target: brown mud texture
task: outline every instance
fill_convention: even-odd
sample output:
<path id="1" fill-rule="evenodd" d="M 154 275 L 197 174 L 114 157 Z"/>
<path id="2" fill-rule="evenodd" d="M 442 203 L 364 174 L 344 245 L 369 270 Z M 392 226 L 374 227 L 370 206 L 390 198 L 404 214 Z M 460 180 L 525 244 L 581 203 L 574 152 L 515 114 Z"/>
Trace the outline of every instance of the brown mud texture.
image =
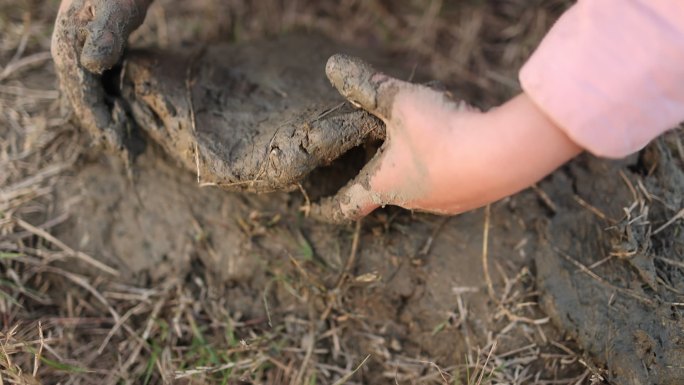
<path id="1" fill-rule="evenodd" d="M 631 162 L 574 162 L 562 173 L 557 173 L 541 186 L 553 197 L 557 211 L 541 232 L 543 240 L 536 256 L 537 278 L 544 308 L 562 330 L 567 331 L 589 353 L 608 368 L 608 379 L 617 384 L 684 384 L 684 230 L 672 220 L 681 217 L 684 200 L 684 156 L 673 141 L 658 140 Z M 589 210 L 577 210 L 578 201 Z"/>
<path id="2" fill-rule="evenodd" d="M 199 264 L 229 284 L 231 308 L 249 317 L 272 317 L 275 324 L 288 315 L 307 313 L 283 285 L 271 284 L 292 260 L 299 258 L 320 268 L 315 287 L 335 288 L 350 251 L 342 240 L 351 238 L 348 228 L 305 221 L 294 213 L 302 203 L 297 194 L 245 195 L 223 190 L 265 192 L 340 183 L 332 161 L 369 140 L 382 140 L 381 122 L 344 102 L 324 77 L 324 63 L 329 55 L 341 51 L 364 57 L 385 71 L 378 54 L 348 49 L 317 38 L 294 36 L 263 42 L 209 46 L 187 53 L 133 51 L 126 57 L 120 77 L 120 94 L 141 130 L 158 145 L 149 146 L 134 164 L 132 181 L 119 160 L 100 156 L 77 171 L 72 180 L 59 187 L 58 210 L 73 213 L 73 220 L 57 234 L 68 243 L 100 257 L 135 278 L 155 283 L 171 271 L 193 271 Z M 581 156 L 531 190 L 492 206 L 490 255 L 520 255 L 519 259 L 501 258 L 502 270 L 515 272 L 534 258 L 543 305 L 558 327 L 577 340 L 611 381 L 620 384 L 672 384 L 684 382 L 684 320 L 684 232 L 677 218 L 683 205 L 684 180 L 680 130 L 658 140 L 637 156 L 617 163 Z M 337 314 L 338 306 L 316 300 L 309 303 L 321 314 L 335 314 L 338 320 L 366 320 L 344 332 L 343 341 L 356 351 L 382 351 L 454 362 L 461 360 L 473 341 L 485 340 L 491 327 L 489 313 L 495 310 L 482 288 L 482 218 L 480 210 L 449 219 L 383 209 L 366 220 L 350 275 L 352 289 L 336 302 L 347 304 L 349 312 Z M 444 315 L 461 308 L 458 293 L 468 293 L 473 313 L 482 323 L 464 324 Z M 366 151 L 353 151 L 343 157 L 342 169 L 364 164 Z M 272 308 L 285 310 L 267 315 L 259 304 L 264 288 L 274 286 L 266 295 Z M 379 383 L 374 375 L 374 361 L 369 362 L 368 382 Z M 187 253 L 201 238 L 203 253 Z M 519 347 L 510 341 L 499 346 L 502 351 Z M 381 342 L 363 337 L 370 333 L 384 336 Z M 388 73 L 406 79 L 410 71 L 395 73 Z M 187 172 L 177 172 L 179 162 Z"/>
<path id="3" fill-rule="evenodd" d="M 127 56 L 122 74 L 122 94 L 135 120 L 148 136 L 189 170 L 196 173 L 199 182 L 236 191 L 266 192 L 295 189 L 315 168 L 327 165 L 351 149 L 370 141 L 382 140 L 385 128 L 377 118 L 345 102 L 325 77 L 324 69 L 327 58 L 336 52 L 357 53 L 377 63 L 381 56 L 369 50 L 364 52 L 335 44 L 324 38 L 301 35 L 277 38 L 273 40 L 238 44 L 217 44 L 181 53 L 169 51 L 160 52 L 144 51 L 132 52 Z"/>

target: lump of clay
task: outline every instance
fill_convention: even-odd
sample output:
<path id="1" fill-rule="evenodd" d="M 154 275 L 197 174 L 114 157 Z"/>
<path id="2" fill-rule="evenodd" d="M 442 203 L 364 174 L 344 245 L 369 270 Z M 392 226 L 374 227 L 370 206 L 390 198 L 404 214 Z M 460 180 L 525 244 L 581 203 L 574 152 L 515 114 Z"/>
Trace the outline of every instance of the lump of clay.
<path id="1" fill-rule="evenodd" d="M 328 57 L 337 52 L 359 54 L 373 62 L 373 55 L 368 52 L 359 53 L 321 38 L 306 36 L 290 36 L 264 42 L 236 44 L 219 44 L 183 51 L 132 51 L 126 57 L 120 81 L 121 93 L 139 127 L 169 154 L 197 176 L 200 183 L 237 191 L 267 192 L 279 190 L 292 190 L 315 168 L 326 165 L 351 149 L 371 139 L 382 139 L 384 135 L 383 123 L 371 115 L 346 103 L 325 77 L 325 64 Z"/>
<path id="2" fill-rule="evenodd" d="M 543 230 L 545 240 L 535 257 L 538 284 L 544 309 L 561 329 L 565 331 L 606 370 L 605 375 L 611 384 L 684 384 L 684 268 L 684 232 L 674 224 L 657 231 L 658 227 L 670 219 L 683 202 L 684 174 L 679 160 L 661 137 L 640 156 L 647 172 L 625 162 L 611 162 L 588 158 L 580 158 L 568 166 L 565 173 L 559 173 L 540 185 L 551 192 L 557 205 L 557 213 Z M 658 201 L 641 198 L 640 205 L 632 206 L 638 194 L 621 178 L 638 182 L 642 189 L 658 196 Z M 601 218 L 576 203 L 575 196 L 581 196 L 606 218 Z"/>

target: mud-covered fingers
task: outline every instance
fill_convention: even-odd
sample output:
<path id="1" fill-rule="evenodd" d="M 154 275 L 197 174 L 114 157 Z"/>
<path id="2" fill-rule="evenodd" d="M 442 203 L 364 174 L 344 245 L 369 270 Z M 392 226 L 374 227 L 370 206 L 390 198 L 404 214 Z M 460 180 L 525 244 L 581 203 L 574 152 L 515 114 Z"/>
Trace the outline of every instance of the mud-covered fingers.
<path id="1" fill-rule="evenodd" d="M 61 4 L 53 32 L 51 50 L 63 97 L 68 102 L 81 126 L 89 133 L 97 144 L 105 144 L 109 147 L 118 150 L 123 150 L 123 139 L 125 122 L 123 117 L 116 113 L 112 109 L 105 101 L 106 97 L 100 77 L 85 69 L 80 63 L 80 56 L 86 36 L 87 25 L 93 20 L 92 10 L 88 8 L 89 0 L 65 0 Z"/>
<path id="2" fill-rule="evenodd" d="M 391 117 L 392 108 L 396 94 L 403 89 L 414 85 L 391 77 L 377 71 L 369 64 L 358 58 L 342 54 L 336 54 L 329 58 L 326 67 L 326 74 L 333 85 L 342 95 L 350 101 L 387 122 Z"/>
<path id="3" fill-rule="evenodd" d="M 86 35 L 81 55 L 81 64 L 91 72 L 99 74 L 108 69 L 112 68 L 118 61 L 122 53 L 129 35 L 134 30 L 144 21 L 146 12 L 151 0 L 89 0 L 84 2 L 84 6 L 88 7 L 86 11 L 92 14 L 92 19 L 86 27 Z"/>
<path id="4" fill-rule="evenodd" d="M 331 223 L 345 223 L 362 217 L 368 214 L 385 203 L 381 194 L 376 191 L 372 188 L 371 179 L 375 173 L 379 163 L 379 159 L 373 158 L 358 175 L 332 197 L 326 197 L 315 203 L 311 206 L 310 215 L 313 219 Z"/>
<path id="5" fill-rule="evenodd" d="M 352 110 L 348 105 L 338 111 L 329 114 L 324 118 L 310 121 L 306 134 L 299 143 L 293 142 L 297 151 L 305 150 L 307 156 L 311 156 L 316 165 L 329 164 L 354 148 L 365 144 L 385 140 L 386 136 L 385 126 L 379 118 L 363 110 Z"/>
<path id="6" fill-rule="evenodd" d="M 102 117 L 107 110 L 103 98 L 103 91 L 98 78 L 81 67 L 79 61 L 80 51 L 85 38 L 85 27 L 91 19 L 86 8 L 86 0 L 64 0 L 60 7 L 52 37 L 51 50 L 57 75 L 59 79 L 62 92 L 78 117 L 84 125 L 91 126 L 96 123 L 108 123 L 107 118 L 99 119 L 95 117 Z"/>
<path id="7" fill-rule="evenodd" d="M 322 199 L 311 206 L 310 215 L 311 218 L 325 222 L 338 224 L 348 222 L 362 217 L 368 214 L 380 206 L 373 198 L 372 192 L 358 183 L 353 183 L 339 191 L 336 195 Z"/>

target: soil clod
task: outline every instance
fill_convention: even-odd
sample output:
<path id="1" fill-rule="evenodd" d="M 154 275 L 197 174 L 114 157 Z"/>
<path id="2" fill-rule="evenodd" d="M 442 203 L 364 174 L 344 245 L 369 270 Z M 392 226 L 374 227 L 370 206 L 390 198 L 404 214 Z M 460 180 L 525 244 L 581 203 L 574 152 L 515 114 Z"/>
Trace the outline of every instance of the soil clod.
<path id="1" fill-rule="evenodd" d="M 559 327 L 569 333 L 596 360 L 606 366 L 608 379 L 614 384 L 676 384 L 684 382 L 684 291 L 684 268 L 657 262 L 665 258 L 678 264 L 684 263 L 684 234 L 680 228 L 655 234 L 653 230 L 677 213 L 673 208 L 681 207 L 684 178 L 681 162 L 673 157 L 665 139 L 660 139 L 640 155 L 657 157 L 657 166 L 651 174 L 640 175 L 638 164 L 581 159 L 569 166 L 569 174 L 577 190 L 576 194 L 589 201 L 595 211 L 605 213 L 608 218 L 622 218 L 615 226 L 588 210 L 571 204 L 561 207 L 544 232 L 541 251 L 535 255 L 539 288 L 543 294 L 543 305 Z M 557 190 L 554 199 L 572 203 L 572 189 Z M 546 184 L 546 188 L 556 188 L 566 183 L 563 175 L 558 174 Z M 633 188 L 631 180 L 639 189 Z"/>
<path id="2" fill-rule="evenodd" d="M 197 175 L 200 185 L 212 185 L 235 191 L 268 192 L 280 190 L 292 191 L 317 167 L 328 165 L 347 151 L 364 143 L 384 136 L 384 127 L 381 121 L 370 114 L 345 102 L 324 76 L 326 59 L 334 52 L 349 49 L 321 38 L 306 36 L 290 36 L 268 41 L 246 44 L 221 44 L 209 46 L 198 54 L 144 51 L 132 52 L 126 59 L 122 83 L 122 93 L 141 129 L 175 159 Z"/>

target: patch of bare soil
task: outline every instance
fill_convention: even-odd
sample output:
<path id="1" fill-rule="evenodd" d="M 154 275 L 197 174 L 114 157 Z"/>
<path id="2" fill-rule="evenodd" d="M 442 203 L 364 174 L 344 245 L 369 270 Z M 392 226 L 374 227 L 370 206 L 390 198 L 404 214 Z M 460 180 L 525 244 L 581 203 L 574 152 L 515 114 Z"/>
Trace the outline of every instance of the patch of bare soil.
<path id="1" fill-rule="evenodd" d="M 558 348 L 543 341 L 560 337 L 534 305 L 533 277 L 528 270 L 530 238 L 536 234 L 533 226 L 506 203 L 495 206 L 491 215 L 489 253 L 494 257 L 491 266 L 496 284 L 490 298 L 481 267 L 484 219 L 481 211 L 450 219 L 386 210 L 353 227 L 326 225 L 304 219 L 297 211 L 305 202 L 298 194 L 257 196 L 228 193 L 217 188 L 199 188 L 192 172 L 180 171 L 153 147 L 139 159 L 131 181 L 122 163 L 115 158 L 101 158 L 74 170 L 74 174 L 57 186 L 56 213 L 69 212 L 71 219 L 58 227 L 54 233 L 70 246 L 101 259 L 121 273 L 129 283 L 158 289 L 173 277 L 182 277 L 192 288 L 185 300 L 204 295 L 220 296 L 222 311 L 230 313 L 235 323 L 249 323 L 252 337 L 240 328 L 234 333 L 249 344 L 259 344 L 259 334 L 287 332 L 306 340 L 288 342 L 285 347 L 271 346 L 267 354 L 276 360 L 286 359 L 293 343 L 304 355 L 310 347 L 315 353 L 306 367 L 306 377 L 326 368 L 347 368 L 369 354 L 370 358 L 356 376 L 361 383 L 393 383 L 395 379 L 410 383 L 441 382 L 441 376 L 459 378 L 483 365 L 490 370 L 499 365 L 509 365 L 499 378 L 531 378 L 538 373 L 544 379 L 579 375 L 574 364 L 543 368 L 543 351 L 559 352 Z M 524 359 L 525 363 L 537 362 L 539 366 L 513 374 L 519 364 L 494 357 L 491 364 L 478 363 L 491 351 Z M 172 301 L 163 303 L 164 319 L 180 309 Z M 539 212 L 535 198 L 528 196 L 522 210 Z M 202 308 L 189 307 L 187 316 L 204 317 Z M 154 327 L 150 339 L 163 338 L 163 330 Z M 340 378 L 328 370 L 329 380 Z"/>
<path id="2" fill-rule="evenodd" d="M 681 223 L 684 194 L 684 156 L 681 152 L 681 131 L 658 141 L 630 161 L 609 163 L 587 158 L 577 161 L 542 185 L 556 203 L 557 211 L 543 231 L 543 243 L 535 256 L 539 288 L 543 294 L 544 307 L 562 329 L 567 331 L 596 359 L 608 368 L 607 377 L 616 384 L 673 384 L 684 382 L 684 234 Z M 578 202 L 586 209 L 578 209 Z"/>

